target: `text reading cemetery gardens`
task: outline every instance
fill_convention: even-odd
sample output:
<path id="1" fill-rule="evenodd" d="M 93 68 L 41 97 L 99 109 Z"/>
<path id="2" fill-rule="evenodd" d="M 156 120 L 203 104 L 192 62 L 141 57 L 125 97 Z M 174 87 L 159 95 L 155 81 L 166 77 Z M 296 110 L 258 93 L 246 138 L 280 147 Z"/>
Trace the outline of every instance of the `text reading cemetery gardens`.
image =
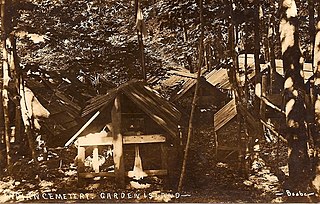
<path id="1" fill-rule="evenodd" d="M 181 197 L 187 196 L 186 195 L 182 195 L 179 193 L 164 193 L 157 191 L 153 192 L 102 192 L 94 194 L 95 193 L 61 193 L 49 192 L 41 193 L 23 194 L 19 192 L 12 193 L 8 194 L 5 195 L 9 197 L 10 197 L 11 200 L 23 201 L 24 200 L 53 200 L 51 201 L 58 200 L 90 200 L 94 199 L 111 200 L 115 200 L 138 199 L 151 199 L 149 200 L 155 199 L 156 201 L 157 197 L 168 197 L 178 199 Z"/>

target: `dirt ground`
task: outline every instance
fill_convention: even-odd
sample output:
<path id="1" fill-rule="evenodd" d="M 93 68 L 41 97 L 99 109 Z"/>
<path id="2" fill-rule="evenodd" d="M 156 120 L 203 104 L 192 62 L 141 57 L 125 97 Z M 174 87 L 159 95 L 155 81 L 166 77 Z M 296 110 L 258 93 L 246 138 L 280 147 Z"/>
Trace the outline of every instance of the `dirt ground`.
<path id="1" fill-rule="evenodd" d="M 152 185 L 145 189 L 136 189 L 127 181 L 127 189 L 119 189 L 115 186 L 113 178 L 105 178 L 98 180 L 88 179 L 84 188 L 78 185 L 76 166 L 73 164 L 76 153 L 76 148 L 51 148 L 48 152 L 48 160 L 40 162 L 39 168 L 27 157 L 16 159 L 13 173 L 10 177 L 5 173 L 1 175 L 0 186 L 0 202 L 122 202 L 218 202 L 247 202 L 251 203 L 262 202 L 317 202 L 316 196 L 311 194 L 306 196 L 289 197 L 287 192 L 283 185 L 288 170 L 285 162 L 286 152 L 285 146 L 267 142 L 260 139 L 255 144 L 256 153 L 247 175 L 239 166 L 239 158 L 236 152 L 230 154 L 230 151 L 222 151 L 215 155 L 215 139 L 212 133 L 212 128 L 204 125 L 195 135 L 192 140 L 188 162 L 184 190 L 178 193 L 174 188 L 168 189 L 163 185 L 163 178 L 153 177 L 145 180 Z M 233 133 L 223 139 L 230 143 L 235 143 Z M 180 178 L 174 178 L 177 182 Z"/>

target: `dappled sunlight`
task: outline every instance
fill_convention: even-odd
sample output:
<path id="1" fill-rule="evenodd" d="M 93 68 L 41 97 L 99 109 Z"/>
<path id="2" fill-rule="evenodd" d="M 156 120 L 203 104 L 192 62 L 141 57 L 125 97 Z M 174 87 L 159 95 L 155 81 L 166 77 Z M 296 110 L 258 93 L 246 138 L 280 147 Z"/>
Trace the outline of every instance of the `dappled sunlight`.
<path id="1" fill-rule="evenodd" d="M 303 70 L 299 70 L 301 71 L 299 72 L 301 77 L 304 78 L 304 74 L 305 75 Z M 302 64 L 302 63 L 301 62 L 301 64 Z"/>
<path id="2" fill-rule="evenodd" d="M 286 52 L 287 51 L 289 47 L 293 47 L 294 43 L 294 35 L 295 29 L 294 25 L 290 24 L 290 22 L 284 19 L 282 19 L 280 23 L 280 31 L 281 35 L 280 36 L 282 42 L 281 51 L 282 49 L 282 54 Z"/>
<path id="3" fill-rule="evenodd" d="M 283 2 L 283 6 L 287 8 L 286 13 L 286 17 L 289 18 L 296 17 L 297 15 L 297 9 L 296 4 L 294 0 L 284 0 Z"/>
<path id="4" fill-rule="evenodd" d="M 261 97 L 261 90 L 262 86 L 261 88 L 261 83 L 257 83 L 255 86 L 255 94 L 259 97 Z"/>
<path id="5" fill-rule="evenodd" d="M 293 81 L 292 77 L 288 77 L 285 81 L 284 86 L 285 89 L 293 88 Z"/>
<path id="6" fill-rule="evenodd" d="M 315 100 L 315 117 L 316 121 L 315 121 L 318 126 L 320 123 L 320 99 L 318 95 L 316 102 Z"/>
<path id="7" fill-rule="evenodd" d="M 295 99 L 291 99 L 286 103 L 285 112 L 287 117 L 288 117 L 290 113 L 293 109 L 293 107 L 295 103 Z"/>
<path id="8" fill-rule="evenodd" d="M 313 66 L 319 70 L 320 55 L 320 20 L 317 24 L 317 29 L 319 30 L 316 34 L 315 39 L 314 54 L 314 57 Z"/>

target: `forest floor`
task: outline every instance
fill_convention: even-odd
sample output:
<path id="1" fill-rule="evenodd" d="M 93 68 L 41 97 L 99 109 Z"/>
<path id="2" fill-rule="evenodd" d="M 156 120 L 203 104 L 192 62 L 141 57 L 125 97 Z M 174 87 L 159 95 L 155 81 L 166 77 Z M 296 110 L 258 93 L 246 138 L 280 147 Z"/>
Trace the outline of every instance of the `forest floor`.
<path id="1" fill-rule="evenodd" d="M 223 152 L 219 152 L 218 157 L 215 155 L 214 140 L 213 132 L 211 127 L 202 127 L 195 135 L 192 140 L 186 174 L 187 174 L 184 187 L 184 191 L 179 193 L 175 190 L 164 189 L 160 182 L 147 189 L 135 189 L 128 185 L 126 189 L 122 190 L 116 188 L 114 184 L 114 179 L 88 180 L 84 187 L 78 187 L 76 167 L 73 162 L 76 155 L 76 148 L 53 148 L 49 149 L 48 155 L 49 160 L 41 162 L 39 169 L 27 157 L 21 158 L 15 162 L 14 168 L 12 176 L 1 175 L 0 184 L 0 202 L 199 202 L 203 203 L 212 202 L 247 202 L 252 203 L 261 202 L 265 203 L 270 202 L 313 202 L 317 201 L 315 195 L 310 195 L 306 197 L 298 197 L 289 199 L 288 194 L 282 185 L 288 171 L 286 167 L 285 154 L 276 151 L 287 152 L 284 145 L 277 146 L 273 143 L 268 143 L 263 140 L 256 141 L 255 149 L 257 150 L 249 172 L 247 176 L 243 171 L 239 171 L 239 165 L 237 153 L 230 154 L 230 151 Z M 222 142 L 228 141 L 229 144 L 236 144 L 234 135 L 227 134 L 229 138 L 223 138 Z M 282 173 L 276 171 L 275 164 Z"/>

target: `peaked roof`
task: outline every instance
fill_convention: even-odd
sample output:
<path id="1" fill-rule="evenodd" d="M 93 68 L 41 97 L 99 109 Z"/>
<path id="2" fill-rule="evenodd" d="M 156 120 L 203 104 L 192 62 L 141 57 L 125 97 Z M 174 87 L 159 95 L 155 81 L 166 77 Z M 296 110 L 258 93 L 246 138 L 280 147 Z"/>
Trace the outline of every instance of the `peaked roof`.
<path id="1" fill-rule="evenodd" d="M 227 89 L 231 89 L 231 82 L 230 84 L 229 79 L 227 69 L 223 68 L 219 68 L 221 69 L 215 69 L 213 70 L 209 73 L 206 76 L 207 81 L 214 86 L 218 87 L 216 88 Z"/>
<path id="2" fill-rule="evenodd" d="M 214 115 L 214 125 L 215 131 L 217 131 L 225 125 L 234 118 L 237 114 L 236 106 L 235 101 L 235 99 L 233 99 L 223 107 L 216 113 Z"/>
<path id="3" fill-rule="evenodd" d="M 174 136 L 176 135 L 176 131 L 181 117 L 181 113 L 169 102 L 162 98 L 150 88 L 142 81 L 137 80 L 133 80 L 115 88 L 110 90 L 104 95 L 98 96 L 90 100 L 88 105 L 84 108 L 82 113 L 82 117 L 85 117 L 91 114 L 112 103 L 116 96 L 122 93 L 124 94 L 141 109 L 151 118 L 159 125 L 165 129 L 169 133 Z"/>
<path id="4" fill-rule="evenodd" d="M 182 96 L 192 87 L 196 84 L 197 80 L 197 79 L 190 78 L 186 78 L 185 80 L 184 78 L 184 83 L 182 85 L 181 89 L 179 90 L 170 97 L 170 101 L 175 101 L 177 100 Z"/>
<path id="5" fill-rule="evenodd" d="M 181 67 L 177 67 L 177 69 L 168 71 L 165 76 L 161 77 L 152 77 L 148 79 L 148 84 L 150 84 L 169 100 L 174 101 L 178 99 L 182 96 L 192 87 L 196 84 L 197 74 L 197 72 L 193 73 L 190 73 L 190 71 L 185 69 Z M 205 75 L 207 69 L 203 67 L 201 70 L 201 75 Z"/>

